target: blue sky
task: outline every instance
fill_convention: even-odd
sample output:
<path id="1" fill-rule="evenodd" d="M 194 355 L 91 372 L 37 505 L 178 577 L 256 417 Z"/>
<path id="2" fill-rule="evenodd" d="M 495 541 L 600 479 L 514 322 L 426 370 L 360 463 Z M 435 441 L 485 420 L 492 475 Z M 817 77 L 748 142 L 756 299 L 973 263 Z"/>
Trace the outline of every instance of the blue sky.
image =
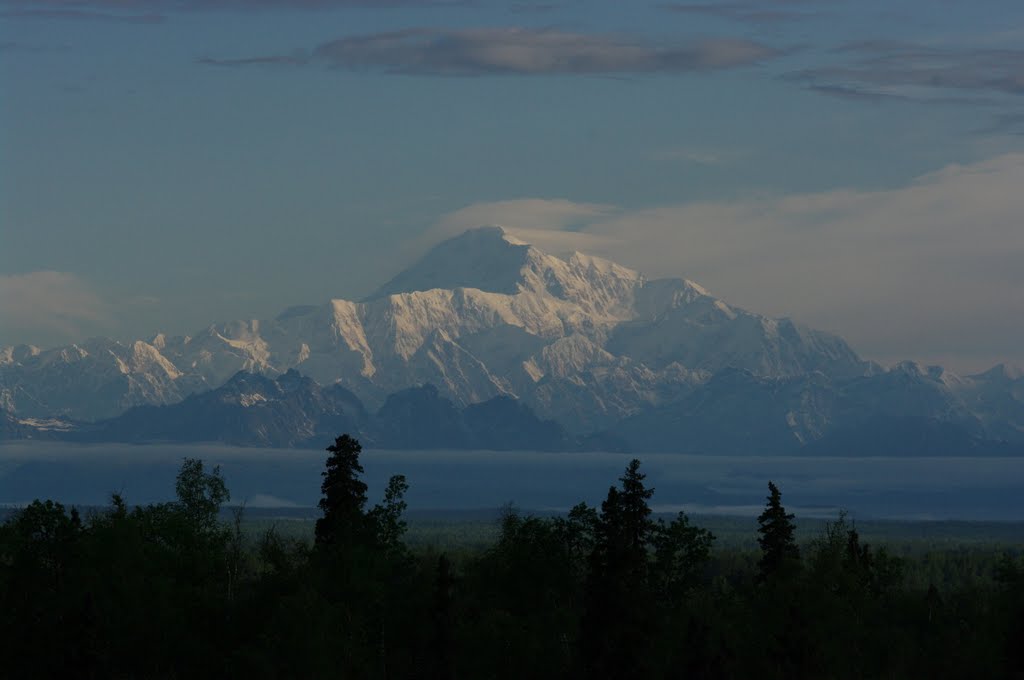
<path id="1" fill-rule="evenodd" d="M 967 373 L 1002 360 L 1024 362 L 1024 55 L 1024 6 L 1018 2 L 741 0 L 733 2 L 355 2 L 343 0 L 34 0 L 0 0 L 0 343 L 56 344 L 100 334 L 124 337 L 188 333 L 220 319 L 272 317 L 286 306 L 367 294 L 442 236 L 477 223 L 499 222 L 549 248 L 588 250 L 657 276 L 686 275 L 732 303 L 838 332 L 870 358 L 935 360 Z"/>

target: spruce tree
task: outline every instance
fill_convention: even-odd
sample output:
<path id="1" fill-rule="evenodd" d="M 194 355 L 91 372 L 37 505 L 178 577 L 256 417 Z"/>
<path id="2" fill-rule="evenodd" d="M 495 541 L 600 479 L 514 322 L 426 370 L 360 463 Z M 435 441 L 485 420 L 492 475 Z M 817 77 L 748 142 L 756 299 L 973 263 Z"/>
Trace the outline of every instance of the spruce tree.
<path id="1" fill-rule="evenodd" d="M 597 521 L 595 545 L 590 557 L 586 589 L 586 607 L 582 628 L 581 653 L 586 675 L 591 677 L 638 678 L 646 676 L 654 604 L 651 595 L 649 567 L 649 542 L 654 536 L 656 525 L 650 518 L 651 511 L 647 503 L 654 491 L 644 486 L 645 475 L 639 472 L 640 461 L 633 459 L 620 479 L 621 488 L 610 487 Z"/>
<path id="2" fill-rule="evenodd" d="M 647 552 L 646 548 L 648 540 L 654 529 L 654 525 L 650 518 L 651 510 L 647 503 L 654 493 L 654 489 L 649 489 L 644 486 L 645 474 L 639 472 L 640 461 L 633 458 L 621 479 L 622 490 L 619 496 L 619 506 L 623 546 L 635 559 L 646 564 Z"/>
<path id="3" fill-rule="evenodd" d="M 367 501 L 367 486 L 359 477 L 364 471 L 359 461 L 361 446 L 358 441 L 346 434 L 337 437 L 334 444 L 325 449 L 331 454 L 326 462 L 321 489 L 322 497 L 318 505 L 324 516 L 317 520 L 315 528 L 315 545 L 320 549 L 354 541 L 363 537 L 367 522 L 363 510 Z"/>
<path id="4" fill-rule="evenodd" d="M 794 514 L 787 514 L 781 502 L 781 494 L 777 486 L 770 481 L 768 485 L 770 493 L 765 509 L 758 518 L 760 536 L 758 540 L 762 551 L 762 556 L 759 562 L 760 579 L 764 580 L 799 564 L 800 553 L 794 538 L 795 526 L 793 522 Z"/>

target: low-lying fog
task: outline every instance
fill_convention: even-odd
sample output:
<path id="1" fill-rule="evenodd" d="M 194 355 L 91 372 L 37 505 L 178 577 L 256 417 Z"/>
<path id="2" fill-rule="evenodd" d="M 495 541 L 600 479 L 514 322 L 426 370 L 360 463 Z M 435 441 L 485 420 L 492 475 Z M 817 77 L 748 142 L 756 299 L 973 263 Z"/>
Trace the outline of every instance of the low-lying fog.
<path id="1" fill-rule="evenodd" d="M 690 513 L 756 515 L 763 506 L 768 479 L 780 485 L 787 508 L 805 516 L 830 516 L 843 507 L 858 517 L 939 519 L 1024 520 L 1024 458 L 893 458 L 722 457 L 663 454 L 639 454 L 648 483 L 656 489 L 652 504 L 657 511 L 685 510 Z M 236 448 L 213 445 L 103 445 L 85 446 L 45 443 L 17 443 L 0 446 L 0 504 L 23 504 L 37 498 L 51 498 L 68 504 L 104 505 L 112 492 L 121 492 L 129 503 L 147 503 L 172 499 L 175 473 L 183 457 L 196 457 L 221 466 L 235 504 L 244 501 L 251 507 L 313 507 L 319 498 L 320 473 L 327 454 L 322 451 Z M 378 497 L 391 474 L 405 474 L 411 487 L 407 499 L 412 510 L 494 508 L 510 501 L 525 509 L 566 509 L 581 500 L 597 505 L 633 456 L 620 454 L 465 451 L 366 451 L 361 455 L 372 500 Z"/>

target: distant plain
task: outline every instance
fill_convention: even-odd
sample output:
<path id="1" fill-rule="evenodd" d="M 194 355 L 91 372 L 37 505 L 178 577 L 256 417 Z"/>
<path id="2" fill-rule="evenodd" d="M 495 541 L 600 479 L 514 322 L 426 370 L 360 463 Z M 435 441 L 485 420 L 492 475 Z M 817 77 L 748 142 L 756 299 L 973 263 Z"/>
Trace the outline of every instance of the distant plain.
<path id="1" fill-rule="evenodd" d="M 684 511 L 696 515 L 752 518 L 762 509 L 769 479 L 782 488 L 788 508 L 802 518 L 831 518 L 844 509 L 856 520 L 913 520 L 1024 521 L 1024 457 L 856 457 L 699 456 L 671 454 L 641 454 L 648 484 L 656 489 L 651 505 L 656 512 Z M 234 504 L 242 504 L 261 515 L 312 513 L 319 497 L 320 475 L 326 453 L 306 450 L 242 448 L 213 445 L 81 445 L 23 442 L 0 445 L 0 505 L 17 506 L 41 497 L 84 506 L 103 506 L 116 491 L 132 504 L 172 500 L 174 475 L 184 457 L 200 458 L 209 465 L 221 465 Z M 377 499 L 390 475 L 403 473 L 411 486 L 407 498 L 412 514 L 445 511 L 493 511 L 507 503 L 535 512 L 562 512 L 582 500 L 597 506 L 630 460 L 630 454 L 466 451 L 399 451 L 365 450 L 361 458 L 372 501 Z"/>

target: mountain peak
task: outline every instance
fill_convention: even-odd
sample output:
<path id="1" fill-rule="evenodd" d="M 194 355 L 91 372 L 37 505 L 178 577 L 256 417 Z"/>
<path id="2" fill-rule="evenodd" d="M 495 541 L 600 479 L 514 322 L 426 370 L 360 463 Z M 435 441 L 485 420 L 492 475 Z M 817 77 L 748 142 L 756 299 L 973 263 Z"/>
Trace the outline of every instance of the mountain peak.
<path id="1" fill-rule="evenodd" d="M 489 224 L 469 229 L 457 238 L 465 237 L 473 235 L 486 236 L 484 237 L 498 238 L 503 241 L 512 245 L 521 246 L 530 246 L 531 244 L 522 240 L 515 236 L 503 226 L 495 224 Z"/>
<path id="2" fill-rule="evenodd" d="M 36 346 L 30 345 L 23 344 L 19 345 L 0 348 L 0 365 L 11 364 L 16 364 L 20 362 L 37 356 L 41 354 L 42 350 Z"/>
<path id="3" fill-rule="evenodd" d="M 1000 363 L 987 371 L 972 377 L 989 380 L 1010 381 L 1015 381 L 1024 378 L 1024 367 L 1013 364 L 1005 363 Z"/>
<path id="4" fill-rule="evenodd" d="M 577 252 L 564 259 L 551 255 L 516 237 L 502 227 L 492 225 L 472 229 L 438 244 L 415 263 L 363 301 L 367 302 L 398 294 L 434 290 L 476 289 L 484 292 L 511 295 L 527 292 L 546 294 L 564 300 L 570 299 L 580 302 L 594 296 L 630 297 L 632 289 L 643 284 L 644 278 L 638 273 L 611 261 Z"/>
<path id="5" fill-rule="evenodd" d="M 523 267 L 527 264 L 532 247 L 507 233 L 502 227 L 492 225 L 472 229 L 438 244 L 415 263 L 382 286 L 364 301 L 368 301 L 402 293 L 440 289 L 475 288 L 489 292 L 512 294 L 517 292 Z"/>

